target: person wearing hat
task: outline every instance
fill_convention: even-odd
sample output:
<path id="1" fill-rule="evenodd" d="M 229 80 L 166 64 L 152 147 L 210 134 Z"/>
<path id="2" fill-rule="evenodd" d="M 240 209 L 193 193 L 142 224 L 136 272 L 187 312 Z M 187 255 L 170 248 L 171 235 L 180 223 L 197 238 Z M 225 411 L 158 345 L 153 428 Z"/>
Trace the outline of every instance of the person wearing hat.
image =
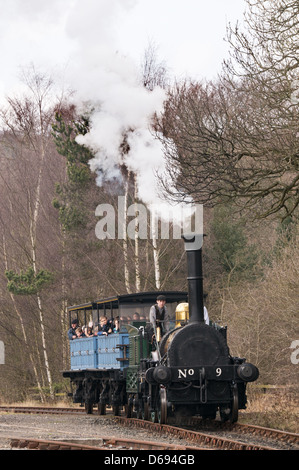
<path id="1" fill-rule="evenodd" d="M 155 327 L 153 328 L 160 327 L 161 329 L 161 334 L 162 336 L 168 332 L 169 330 L 169 318 L 166 305 L 166 297 L 163 295 L 158 295 L 157 298 L 157 302 L 155 305 L 151 306 L 150 311 L 149 317 L 150 323 Z"/>
<path id="2" fill-rule="evenodd" d="M 77 339 L 76 330 L 78 327 L 79 323 L 77 319 L 73 319 L 71 324 L 71 328 L 68 331 L 68 336 L 69 340 Z"/>

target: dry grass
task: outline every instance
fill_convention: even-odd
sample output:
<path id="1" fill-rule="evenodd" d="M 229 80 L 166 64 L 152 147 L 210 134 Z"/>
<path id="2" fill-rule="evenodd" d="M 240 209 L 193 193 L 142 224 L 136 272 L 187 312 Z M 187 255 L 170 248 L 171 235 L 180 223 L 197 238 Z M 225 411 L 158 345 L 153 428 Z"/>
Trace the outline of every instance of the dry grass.
<path id="1" fill-rule="evenodd" d="M 0 400 L 0 404 L 3 406 L 7 405 L 8 406 L 14 406 L 19 407 L 17 406 L 30 407 L 49 407 L 53 408 L 58 407 L 56 408 L 70 407 L 75 406 L 73 407 L 78 407 L 78 405 L 75 405 L 71 402 L 67 400 L 61 400 L 53 402 L 54 401 L 50 401 L 43 403 L 39 401 L 32 399 L 27 399 L 23 401 L 13 402 L 1 402 Z"/>
<path id="2" fill-rule="evenodd" d="M 248 396 L 248 402 L 247 409 L 239 412 L 239 422 L 241 423 L 252 424 L 281 430 L 290 432 L 299 433 L 299 411 L 298 394 L 296 390 L 280 389 L 282 390 L 271 390 L 264 393 L 261 391 L 249 391 Z"/>

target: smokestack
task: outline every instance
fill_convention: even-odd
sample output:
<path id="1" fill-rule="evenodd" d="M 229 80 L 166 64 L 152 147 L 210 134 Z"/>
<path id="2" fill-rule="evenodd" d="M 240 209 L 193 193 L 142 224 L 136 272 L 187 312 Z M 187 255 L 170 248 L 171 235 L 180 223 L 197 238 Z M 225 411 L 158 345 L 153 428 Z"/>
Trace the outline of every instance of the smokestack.
<path id="1" fill-rule="evenodd" d="M 187 254 L 188 282 L 189 317 L 189 322 L 192 323 L 204 322 L 203 280 L 202 263 L 202 254 L 203 234 L 196 234 L 186 235 L 188 234 L 182 236 L 185 243 L 185 249 Z"/>

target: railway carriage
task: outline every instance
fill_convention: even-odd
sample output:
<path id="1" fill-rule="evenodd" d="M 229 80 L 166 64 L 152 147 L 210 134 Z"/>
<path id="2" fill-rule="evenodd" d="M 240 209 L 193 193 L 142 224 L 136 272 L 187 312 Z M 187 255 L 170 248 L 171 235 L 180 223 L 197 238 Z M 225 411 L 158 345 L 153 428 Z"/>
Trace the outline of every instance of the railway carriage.
<path id="1" fill-rule="evenodd" d="M 185 237 L 185 248 L 187 255 L 188 277 L 188 292 L 158 292 L 166 297 L 168 310 L 171 321 L 171 328 L 160 341 L 158 328 L 152 328 L 148 321 L 150 306 L 155 303 L 157 292 L 151 292 L 123 295 L 69 308 L 70 319 L 78 316 L 85 325 L 91 320 L 96 323 L 102 313 L 111 318 L 118 316 L 122 319 L 120 332 L 106 336 L 102 335 L 70 341 L 70 370 L 63 372 L 63 376 L 70 378 L 76 389 L 73 395 L 74 402 L 84 404 L 87 412 L 91 413 L 96 405 L 101 415 L 105 413 L 107 405 L 111 406 L 116 416 L 123 407 L 127 417 L 134 416 L 163 423 L 180 421 L 183 417 L 197 415 L 207 418 L 215 418 L 218 411 L 222 420 L 238 421 L 238 410 L 246 408 L 246 383 L 257 380 L 259 374 L 258 369 L 243 358 L 231 356 L 227 343 L 227 329 L 214 324 L 206 325 L 204 321 L 202 262 L 202 235 Z M 131 317 L 137 311 L 143 320 L 126 322 L 125 317 Z"/>
<path id="2" fill-rule="evenodd" d="M 70 341 L 70 370 L 63 372 L 63 376 L 69 378 L 76 389 L 73 394 L 74 402 L 84 404 L 87 412 L 91 413 L 96 403 L 100 413 L 105 413 L 106 405 L 111 405 L 116 414 L 122 405 L 131 409 L 128 399 L 137 391 L 138 370 L 141 364 L 153 355 L 156 346 L 151 329 L 147 323 L 150 307 L 156 302 L 157 292 L 144 292 L 134 294 L 120 295 L 81 305 L 73 306 L 68 308 L 70 324 L 74 318 L 78 318 L 81 324 L 86 325 L 91 321 L 95 324 L 99 323 L 100 316 L 104 315 L 111 319 L 119 317 L 121 326 L 119 333 L 80 338 Z M 175 327 L 175 313 L 178 305 L 187 301 L 188 293 L 184 291 L 162 291 L 168 300 L 167 305 L 171 327 Z M 131 321 L 135 312 L 141 317 L 141 321 Z"/>

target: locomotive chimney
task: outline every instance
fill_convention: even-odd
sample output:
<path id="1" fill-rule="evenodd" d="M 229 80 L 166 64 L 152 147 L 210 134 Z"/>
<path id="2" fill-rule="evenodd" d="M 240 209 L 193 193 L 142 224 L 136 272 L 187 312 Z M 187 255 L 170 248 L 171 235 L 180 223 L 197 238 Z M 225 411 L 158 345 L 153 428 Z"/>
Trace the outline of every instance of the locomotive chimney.
<path id="1" fill-rule="evenodd" d="M 204 322 L 203 280 L 202 263 L 202 254 L 203 234 L 199 234 L 186 235 L 188 234 L 182 236 L 185 243 L 185 249 L 187 254 L 188 284 L 189 316 L 189 323 Z"/>

